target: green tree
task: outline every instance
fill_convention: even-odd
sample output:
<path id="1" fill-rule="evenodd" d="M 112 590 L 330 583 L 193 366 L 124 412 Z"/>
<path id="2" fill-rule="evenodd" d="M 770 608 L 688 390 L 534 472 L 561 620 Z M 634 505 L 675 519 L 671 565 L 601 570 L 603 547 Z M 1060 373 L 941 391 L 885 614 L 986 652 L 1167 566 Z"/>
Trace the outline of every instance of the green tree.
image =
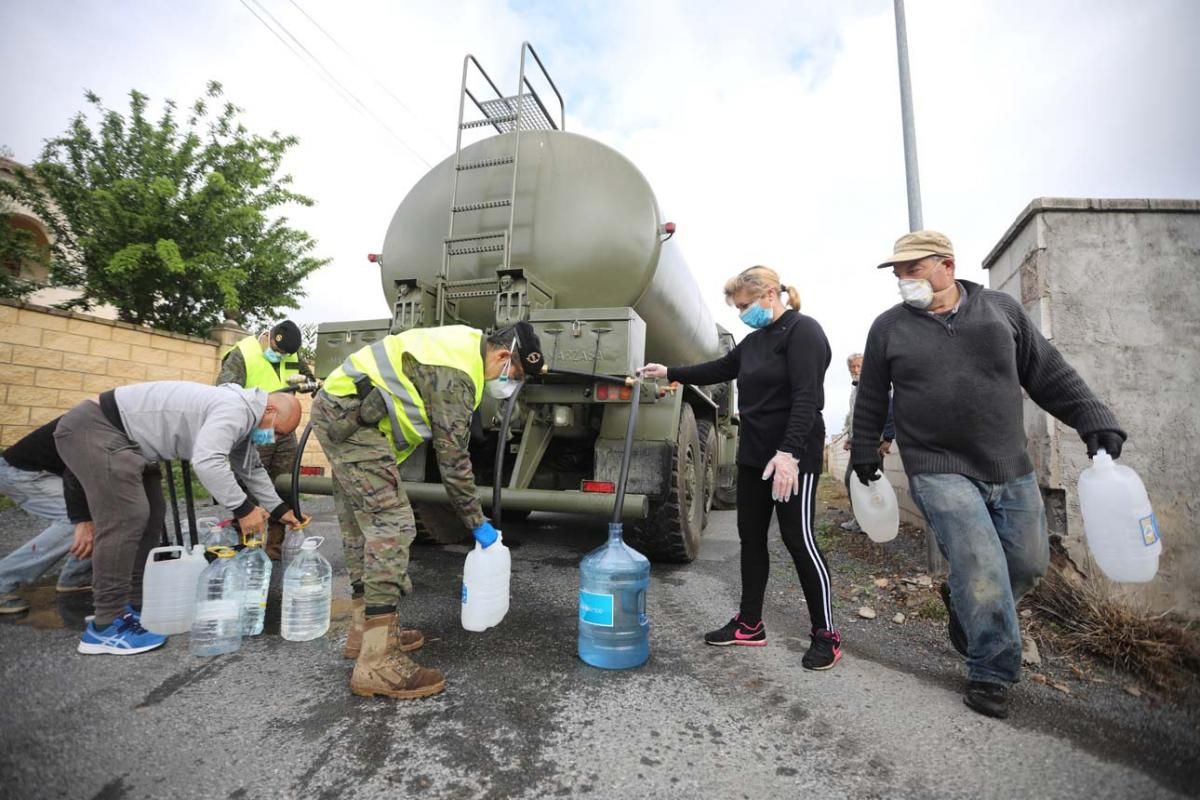
<path id="1" fill-rule="evenodd" d="M 52 284 L 81 288 L 83 297 L 63 305 L 86 309 L 104 302 L 116 307 L 121 320 L 202 336 L 225 315 L 246 325 L 275 317 L 279 308 L 296 308 L 302 279 L 328 261 L 311 255 L 316 243 L 308 233 L 291 227 L 280 211 L 288 205 L 312 206 L 313 200 L 292 190 L 292 176 L 280 173 L 282 158 L 299 141 L 293 136 L 252 134 L 239 120 L 241 108 L 222 100 L 222 85 L 211 81 L 181 126 L 174 101 L 167 100 L 156 122 L 148 117 L 148 96 L 131 91 L 128 116 L 106 108 L 99 97 L 89 91 L 85 96 L 94 118 L 80 111 L 63 134 L 46 141 L 40 160 L 0 190 L 35 210 L 54 232 L 50 269 Z"/>
<path id="2" fill-rule="evenodd" d="M 8 214 L 0 213 L 0 298 L 20 299 L 39 288 L 36 283 L 19 277 L 22 265 L 29 262 L 45 262 L 46 254 L 39 249 L 33 236 L 29 231 L 16 227 L 10 223 Z"/>

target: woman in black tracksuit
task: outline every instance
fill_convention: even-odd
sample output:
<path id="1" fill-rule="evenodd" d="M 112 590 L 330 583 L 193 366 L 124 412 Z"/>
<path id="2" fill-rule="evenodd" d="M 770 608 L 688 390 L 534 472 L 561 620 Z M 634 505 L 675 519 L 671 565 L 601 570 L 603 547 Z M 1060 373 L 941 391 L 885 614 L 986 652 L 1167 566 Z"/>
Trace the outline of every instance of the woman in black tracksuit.
<path id="1" fill-rule="evenodd" d="M 737 520 L 741 551 L 742 594 L 739 612 L 723 627 L 704 636 L 709 645 L 763 646 L 767 643 L 762 614 L 769 565 L 767 537 L 772 509 L 777 516 L 782 537 L 794 560 L 810 614 L 812 644 L 801 662 L 808 669 L 830 669 L 841 658 L 840 635 L 832 623 L 830 574 L 816 541 L 813 527 L 818 477 L 822 469 L 824 448 L 823 382 L 832 354 L 822 328 L 814 319 L 799 313 L 800 299 L 796 288 L 783 286 L 776 271 L 757 265 L 730 279 L 725 286 L 726 302 L 737 307 L 742 320 L 755 329 L 722 359 L 681 368 L 649 363 L 638 372 L 646 377 L 657 377 L 702 386 L 737 379 L 741 437 L 737 455 Z"/>

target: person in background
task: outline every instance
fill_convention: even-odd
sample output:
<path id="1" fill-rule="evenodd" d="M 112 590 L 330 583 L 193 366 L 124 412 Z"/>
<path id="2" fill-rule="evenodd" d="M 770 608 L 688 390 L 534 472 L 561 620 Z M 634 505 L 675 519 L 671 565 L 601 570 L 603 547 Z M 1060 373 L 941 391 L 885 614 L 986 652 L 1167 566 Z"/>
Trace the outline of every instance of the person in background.
<path id="1" fill-rule="evenodd" d="M 21 509 L 51 523 L 43 531 L 0 561 L 0 614 L 20 613 L 29 610 L 28 602 L 14 592 L 19 586 L 34 582 L 66 556 L 66 561 L 57 579 L 57 592 L 80 592 L 91 590 L 91 520 L 85 504 L 74 512 L 80 521 L 77 525 L 70 522 L 63 486 L 64 479 L 73 481 L 56 449 L 53 436 L 60 417 L 37 428 L 6 449 L 0 459 L 0 494 L 6 495 Z"/>
<path id="2" fill-rule="evenodd" d="M 1045 575 L 1049 559 L 1047 524 L 1040 490 L 1028 452 L 1023 413 L 1023 391 L 1038 405 L 1079 432 L 1090 458 L 1101 448 L 1117 459 L 1126 436 L 1111 410 L 1100 401 L 1054 346 L 1036 329 L 1019 302 L 1008 294 L 955 278 L 954 250 L 949 239 L 939 232 L 924 230 L 902 236 L 879 268 L 891 267 L 903 301 L 877 317 L 868 335 L 855 406 L 852 463 L 858 479 L 865 485 L 878 478 L 881 461 L 877 443 L 886 420 L 889 387 L 894 395 L 897 434 L 912 495 L 949 564 L 949 581 L 940 588 L 949 613 L 948 636 L 966 663 L 965 705 L 984 715 L 1005 718 L 1009 709 L 1009 686 L 1020 678 L 1022 643 L 1016 603 Z"/>
<path id="3" fill-rule="evenodd" d="M 314 380 L 310 366 L 297 356 L 302 344 L 302 334 L 298 325 L 290 320 L 284 320 L 257 337 L 247 336 L 235 344 L 223 357 L 216 385 L 230 383 L 250 389 L 259 389 L 267 393 L 283 391 L 299 381 Z M 277 437 L 275 442 L 258 446 L 259 459 L 273 482 L 281 474 L 291 475 L 297 449 L 297 439 L 294 432 Z M 279 521 L 271 520 L 263 549 L 272 560 L 280 561 L 285 529 Z"/>
<path id="4" fill-rule="evenodd" d="M 823 380 L 832 355 L 822 327 L 812 318 L 799 313 L 800 301 L 798 290 L 782 285 L 775 270 L 756 265 L 731 278 L 724 287 L 726 302 L 736 307 L 741 318 L 753 331 L 720 360 L 679 368 L 650 363 L 639 369 L 639 375 L 702 386 L 737 379 L 740 422 L 740 438 L 737 456 L 737 520 L 741 551 L 742 596 L 738 613 L 723 627 L 704 635 L 705 643 L 716 646 L 764 646 L 767 641 L 762 613 L 769 568 L 767 537 L 772 511 L 778 519 L 780 532 L 797 569 L 811 619 L 811 645 L 801 661 L 807 669 L 830 670 L 841 657 L 841 637 L 832 620 L 832 595 L 828 568 L 813 533 L 817 482 L 823 463 L 825 430 L 821 414 L 824 405 Z"/>
<path id="5" fill-rule="evenodd" d="M 314 400 L 311 417 L 313 429 L 331 465 L 335 500 L 351 584 L 354 621 L 342 655 L 356 660 L 349 686 L 355 695 L 414 699 L 442 692 L 446 683 L 441 671 L 419 666 L 406 654 L 423 646 L 423 633 L 399 626 L 399 600 L 413 590 L 408 573 L 410 547 L 416 535 L 415 518 L 398 468 L 424 441 L 430 441 L 451 505 L 464 525 L 484 549 L 496 541 L 498 533 L 482 513 L 468 449 L 472 416 L 486 392 L 500 401 L 509 398 L 526 376 L 539 375 L 545 367 L 538 338 L 528 321 L 490 334 L 462 325 L 410 329 L 384 338 L 350 355 L 328 378 Z"/>
<path id="6" fill-rule="evenodd" d="M 62 417 L 53 435 L 59 455 L 86 497 L 94 523 L 93 574 L 95 618 L 87 624 L 76 650 L 84 654 L 132 655 L 161 647 L 166 637 L 146 631 L 140 624 L 141 585 L 147 554 L 158 541 L 163 528 L 164 510 L 160 472 L 151 468 L 162 461 L 190 460 L 201 483 L 239 522 L 245 534 L 260 533 L 270 517 L 296 526 L 301 524 L 289 507 L 277 496 L 253 446 L 293 432 L 300 419 L 300 406 L 294 395 L 250 390 L 227 384 L 217 388 L 178 380 L 122 386 L 80 403 Z M 271 508 L 269 514 L 238 486 L 239 477 Z M 67 507 L 77 509 L 74 484 L 68 482 Z M 72 511 L 71 522 L 82 521 Z"/>

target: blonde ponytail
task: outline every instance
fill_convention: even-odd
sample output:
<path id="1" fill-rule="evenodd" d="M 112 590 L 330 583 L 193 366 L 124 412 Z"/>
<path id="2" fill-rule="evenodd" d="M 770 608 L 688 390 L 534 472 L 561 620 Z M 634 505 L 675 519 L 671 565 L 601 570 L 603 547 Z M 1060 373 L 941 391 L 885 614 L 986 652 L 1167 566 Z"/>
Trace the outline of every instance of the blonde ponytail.
<path id="1" fill-rule="evenodd" d="M 759 265 L 748 268 L 725 282 L 724 293 L 727 304 L 733 304 L 733 297 L 744 290 L 750 292 L 756 297 L 760 297 L 771 289 L 775 289 L 780 296 L 787 295 L 786 305 L 798 312 L 802 306 L 799 291 L 793 286 L 783 286 L 777 272 L 769 267 Z"/>

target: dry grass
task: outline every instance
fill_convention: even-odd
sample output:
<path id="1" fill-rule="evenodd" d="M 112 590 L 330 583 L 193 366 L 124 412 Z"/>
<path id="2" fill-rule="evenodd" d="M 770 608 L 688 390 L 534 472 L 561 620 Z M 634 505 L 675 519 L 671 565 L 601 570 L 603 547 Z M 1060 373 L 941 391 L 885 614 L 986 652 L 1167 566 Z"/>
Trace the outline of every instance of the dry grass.
<path id="1" fill-rule="evenodd" d="M 1165 615 L 1155 615 L 1109 595 L 1101 581 L 1082 581 L 1070 566 L 1054 563 L 1027 603 L 1041 618 L 1053 625 L 1039 633 L 1048 633 L 1056 649 L 1066 654 L 1085 654 L 1141 678 L 1163 690 L 1179 690 L 1195 685 L 1200 677 L 1200 637 L 1196 630 Z"/>

